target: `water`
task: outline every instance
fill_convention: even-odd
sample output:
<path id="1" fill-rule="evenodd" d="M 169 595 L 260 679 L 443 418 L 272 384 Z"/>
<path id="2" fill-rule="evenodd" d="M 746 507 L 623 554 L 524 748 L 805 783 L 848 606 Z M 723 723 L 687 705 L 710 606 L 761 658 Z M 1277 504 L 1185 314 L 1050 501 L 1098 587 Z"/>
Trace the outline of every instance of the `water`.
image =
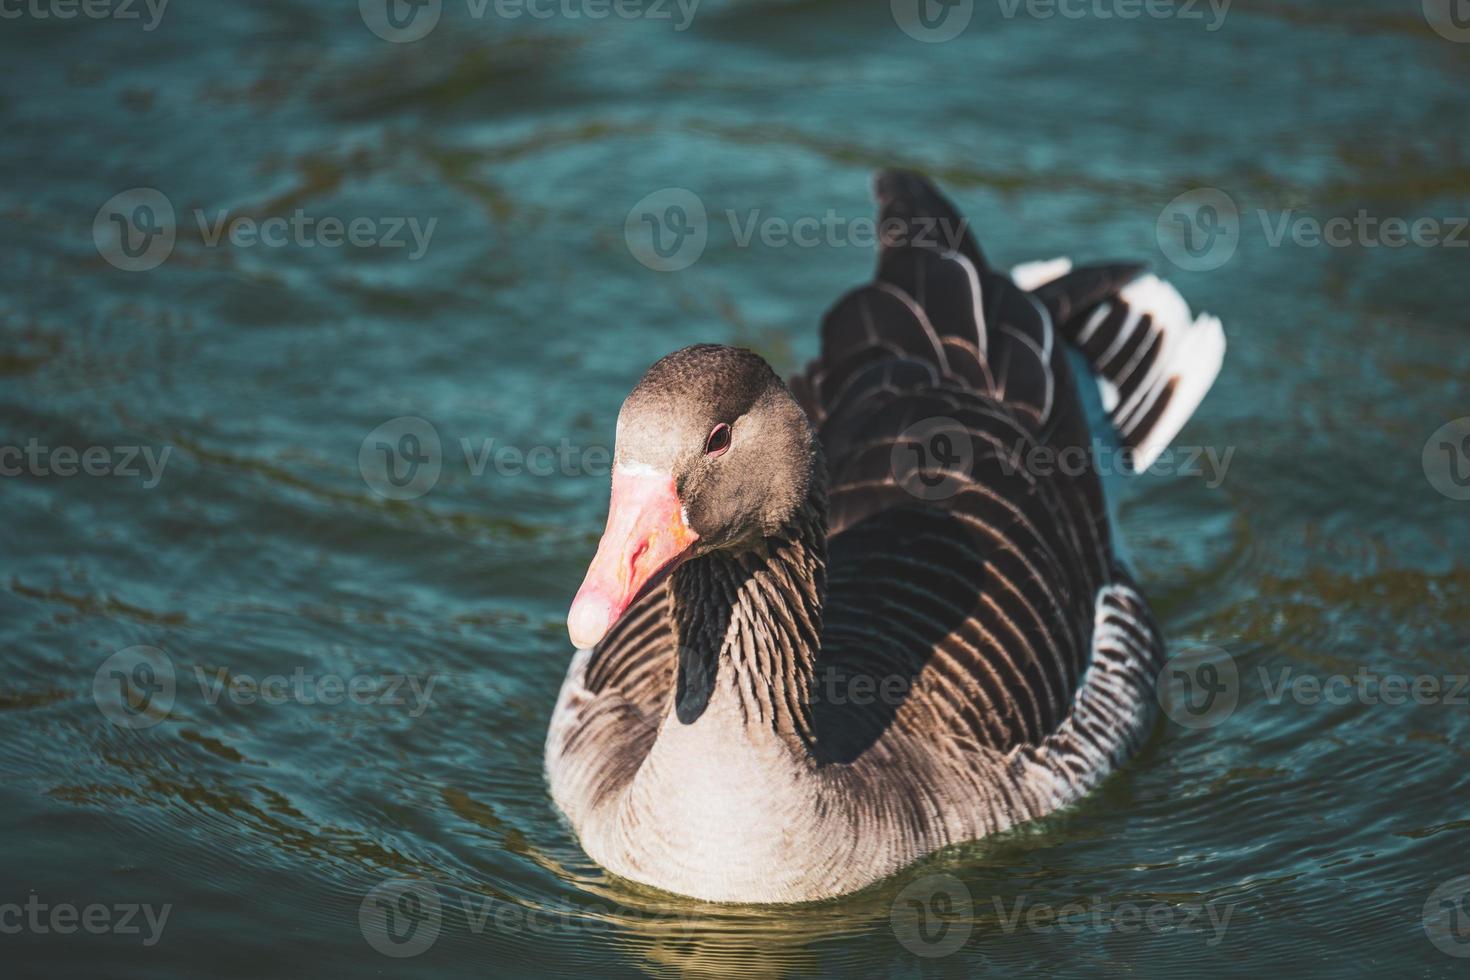
<path id="1" fill-rule="evenodd" d="M 1469 412 L 1464 249 L 1272 244 L 1279 220 L 1470 215 L 1465 83 L 1470 48 L 1430 31 L 1416 4 L 1238 0 L 1217 31 L 1201 20 L 1010 17 L 986 2 L 957 39 L 925 44 L 898 30 L 886 4 L 706 1 L 685 31 L 670 20 L 475 18 L 456 0 L 425 40 L 390 44 L 367 30 L 355 4 L 172 2 L 158 21 L 5 15 L 0 244 L 0 445 L 105 449 L 98 475 L 57 476 L 30 462 L 0 484 L 0 815 L 0 943 L 17 974 L 59 976 L 927 976 L 1298 971 L 1461 976 L 1470 940 L 1463 932 L 1470 708 L 1448 696 L 1470 640 L 1467 504 L 1435 490 L 1420 457 L 1432 432 Z M 711 908 L 613 880 L 586 859 L 550 804 L 540 773 L 543 732 L 569 655 L 562 617 L 601 528 L 612 420 L 621 397 L 655 356 L 698 339 L 753 345 L 786 371 L 810 357 L 823 308 L 869 273 L 872 252 L 826 233 L 824 247 L 738 242 L 749 219 L 867 219 L 867 174 L 891 162 L 928 169 L 957 197 L 996 259 L 1146 257 L 1227 324 L 1231 348 L 1217 388 L 1179 441 L 1231 455 L 1222 482 L 1176 467 L 1133 484 L 1120 519 L 1170 641 L 1219 649 L 1240 676 L 1232 714 L 1199 731 L 1161 721 L 1142 756 L 1079 806 L 995 840 L 965 847 L 850 898 L 803 908 Z M 678 273 L 646 269 L 625 246 L 624 221 L 643 196 L 673 185 L 696 191 L 710 218 L 704 255 Z M 1216 269 L 1181 272 L 1163 252 L 1154 225 L 1171 199 L 1201 186 L 1225 190 L 1241 211 L 1238 251 Z M 165 262 L 145 272 L 115 268 L 93 245 L 93 218 L 112 195 L 143 186 L 164 194 L 180 229 Z M 392 501 L 365 483 L 358 452 L 377 425 L 405 415 L 428 420 L 444 448 L 442 473 L 426 495 Z M 1436 703 L 1394 705 L 1278 692 L 1281 683 L 1359 673 L 1443 681 Z M 330 247 L 324 230 L 209 243 L 221 214 L 370 220 L 367 245 Z M 103 661 L 139 645 L 164 651 L 148 676 L 134 652 L 113 663 L 135 682 L 175 678 L 173 705 L 109 719 L 119 688 Z M 274 676 L 276 704 L 220 691 L 220 682 Z M 323 677 L 366 685 L 337 704 L 310 703 Z M 94 928 L 64 932 L 69 915 L 95 903 Z M 395 893 L 400 878 L 431 882 L 432 893 Z"/>

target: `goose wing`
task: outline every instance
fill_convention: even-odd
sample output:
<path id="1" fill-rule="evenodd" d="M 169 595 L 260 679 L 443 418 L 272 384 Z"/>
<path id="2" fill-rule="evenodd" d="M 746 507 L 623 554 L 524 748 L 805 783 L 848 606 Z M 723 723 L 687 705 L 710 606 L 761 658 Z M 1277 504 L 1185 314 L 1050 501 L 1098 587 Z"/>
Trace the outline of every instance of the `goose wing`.
<path id="1" fill-rule="evenodd" d="M 819 745 L 832 761 L 851 761 L 899 736 L 1005 752 L 1077 737 L 1067 727 L 1098 649 L 1104 597 L 1133 623 L 1130 650 L 1144 677 L 1163 649 L 1146 608 L 1114 560 L 1110 523 L 1083 405 L 1063 343 L 1104 304 L 1120 304 L 1119 292 L 1139 273 L 1136 267 L 1111 267 L 1109 276 L 1073 274 L 1041 300 L 989 266 L 963 219 L 933 185 L 916 174 L 889 171 L 875 181 L 886 237 L 874 282 L 851 292 L 834 306 L 823 323 L 821 355 L 792 386 L 819 431 L 829 467 L 829 587 L 813 703 Z M 925 227 L 949 229 L 943 241 L 924 240 Z M 1138 704 L 1113 704 L 1118 716 L 1143 711 Z M 1054 309 L 1068 317 L 1061 332 L 1053 321 Z"/>

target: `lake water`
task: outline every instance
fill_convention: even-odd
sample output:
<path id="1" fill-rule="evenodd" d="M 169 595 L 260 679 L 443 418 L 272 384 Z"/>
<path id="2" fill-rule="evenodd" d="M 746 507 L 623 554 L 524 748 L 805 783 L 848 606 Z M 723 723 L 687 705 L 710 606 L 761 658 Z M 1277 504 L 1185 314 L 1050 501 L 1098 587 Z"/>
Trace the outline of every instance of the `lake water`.
<path id="1" fill-rule="evenodd" d="M 64 0 L 0 6 L 4 136 L 0 141 L 0 465 L 0 949 L 13 974 L 52 976 L 917 976 L 1262 973 L 1464 976 L 1470 953 L 1470 666 L 1470 434 L 1469 233 L 1454 219 L 1470 214 L 1469 50 L 1451 20 L 1432 30 L 1417 1 L 1247 0 L 1125 19 L 1118 3 L 967 2 L 948 10 L 810 0 L 660 5 L 639 18 L 583 16 L 596 4 L 500 8 L 443 0 L 393 21 L 379 3 L 97 1 L 69 20 Z M 958 849 L 853 897 L 800 908 L 707 907 L 612 879 L 585 857 L 550 803 L 540 770 L 545 726 L 570 655 L 563 617 L 602 527 L 613 419 L 621 398 L 652 359 L 695 340 L 748 344 L 788 371 L 812 355 L 823 309 L 870 273 L 868 176 L 889 163 L 925 168 L 953 194 L 995 260 L 1143 258 L 1225 322 L 1231 346 L 1220 382 L 1178 442 L 1210 452 L 1131 483 L 1120 514 L 1134 560 L 1172 644 L 1200 655 L 1223 706 L 1196 727 L 1161 719 L 1143 754 L 1078 806 L 999 838 Z M 671 187 L 693 194 L 693 246 L 662 258 L 641 248 L 644 213 L 669 214 Z M 390 475 L 383 444 L 407 454 Z"/>

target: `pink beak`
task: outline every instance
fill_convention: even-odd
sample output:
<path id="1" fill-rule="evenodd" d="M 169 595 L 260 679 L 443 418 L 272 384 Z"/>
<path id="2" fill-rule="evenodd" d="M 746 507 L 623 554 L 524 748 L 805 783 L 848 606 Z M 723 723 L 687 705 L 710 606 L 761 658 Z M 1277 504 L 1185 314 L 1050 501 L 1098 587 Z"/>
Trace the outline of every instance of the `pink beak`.
<path id="1" fill-rule="evenodd" d="M 608 520 L 596 554 L 568 614 L 568 630 L 574 646 L 580 649 L 594 648 L 634 601 L 688 556 L 699 535 L 687 525 L 674 481 L 668 474 L 619 466 L 614 470 Z"/>

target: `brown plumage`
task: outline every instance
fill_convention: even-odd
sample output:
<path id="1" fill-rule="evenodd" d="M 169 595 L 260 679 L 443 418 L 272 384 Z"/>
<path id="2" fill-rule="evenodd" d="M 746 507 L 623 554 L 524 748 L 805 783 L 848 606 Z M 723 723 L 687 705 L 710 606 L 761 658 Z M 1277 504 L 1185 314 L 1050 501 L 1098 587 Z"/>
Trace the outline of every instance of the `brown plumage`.
<path id="1" fill-rule="evenodd" d="M 591 651 L 575 656 L 553 718 L 546 755 L 550 789 L 592 857 L 615 873 L 676 892 L 719 901 L 796 901 L 859 889 L 947 844 L 976 839 L 1076 800 L 1134 750 L 1146 731 L 1163 646 L 1145 602 L 1117 558 L 1106 499 L 1090 453 L 1093 438 L 1062 342 L 1092 323 L 1094 366 L 1105 394 L 1113 376 L 1144 361 L 1116 356 L 1124 343 L 1174 350 L 1158 370 L 1131 376 L 1129 448 L 1166 444 L 1195 405 L 1170 404 L 1181 390 L 1198 402 L 1219 364 L 1182 360 L 1179 338 L 1210 323 L 1138 309 L 1104 331 L 1095 311 L 1127 307 L 1134 267 L 1080 269 L 1030 294 L 991 268 L 967 231 L 954 249 L 898 241 L 881 250 L 877 280 L 841 298 L 822 323 L 822 355 L 787 388 L 756 354 L 707 344 L 677 352 L 652 367 L 620 413 L 615 473 L 669 483 L 681 505 L 678 524 L 692 542 L 669 565 L 673 573 L 631 603 Z M 964 227 L 953 207 L 917 174 L 886 173 L 876 183 L 883 218 Z M 1027 466 L 1037 448 L 1088 462 L 1072 469 Z M 641 576 L 638 550 L 619 567 Z M 710 442 L 728 424 L 728 450 Z M 1146 289 L 1132 305 L 1159 297 Z"/>

